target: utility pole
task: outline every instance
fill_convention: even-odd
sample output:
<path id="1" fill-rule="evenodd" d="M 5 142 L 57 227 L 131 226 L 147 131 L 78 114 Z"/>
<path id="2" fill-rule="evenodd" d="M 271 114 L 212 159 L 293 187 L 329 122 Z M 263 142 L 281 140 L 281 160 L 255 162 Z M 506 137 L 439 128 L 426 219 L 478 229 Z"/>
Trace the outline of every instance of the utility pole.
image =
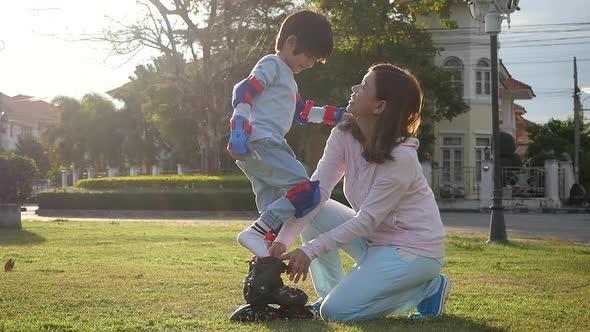
<path id="1" fill-rule="evenodd" d="M 574 170 L 575 183 L 579 183 L 579 162 L 580 140 L 580 111 L 581 107 L 580 98 L 580 90 L 578 86 L 577 63 L 576 57 L 574 57 L 574 92 L 573 96 L 574 108 Z"/>

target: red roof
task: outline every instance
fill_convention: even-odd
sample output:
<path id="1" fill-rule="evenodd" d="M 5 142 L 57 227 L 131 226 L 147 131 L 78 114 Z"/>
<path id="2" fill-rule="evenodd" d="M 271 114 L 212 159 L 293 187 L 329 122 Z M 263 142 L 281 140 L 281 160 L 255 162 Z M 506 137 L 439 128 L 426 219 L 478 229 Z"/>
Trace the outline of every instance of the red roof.
<path id="1" fill-rule="evenodd" d="M 502 84 L 508 89 L 531 89 L 531 86 L 528 85 L 522 82 L 512 78 L 510 78 L 510 79 L 502 81 Z"/>

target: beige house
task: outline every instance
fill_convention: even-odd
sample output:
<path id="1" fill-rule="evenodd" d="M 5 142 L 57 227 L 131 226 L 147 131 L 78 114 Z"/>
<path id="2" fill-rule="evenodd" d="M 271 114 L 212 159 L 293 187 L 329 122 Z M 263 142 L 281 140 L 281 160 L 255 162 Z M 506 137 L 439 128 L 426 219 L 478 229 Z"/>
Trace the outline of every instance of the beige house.
<path id="1" fill-rule="evenodd" d="M 30 96 L 20 95 L 12 97 L 0 93 L 0 150 L 7 151 L 15 150 L 18 137 L 22 134 L 31 134 L 39 140 L 43 131 L 49 126 L 58 122 L 58 110 L 54 108 L 48 103 Z"/>
<path id="2" fill-rule="evenodd" d="M 492 154 L 491 71 L 490 48 L 490 37 L 481 31 L 478 25 L 471 17 L 465 3 L 452 5 L 451 17 L 457 24 L 457 29 L 441 28 L 436 17 L 425 17 L 421 19 L 425 29 L 430 30 L 435 45 L 444 49 L 433 60 L 437 65 L 453 71 L 455 82 L 463 86 L 463 98 L 470 107 L 470 111 L 449 121 L 441 121 L 435 125 L 434 134 L 437 139 L 433 156 L 434 167 L 432 183 L 436 195 L 440 198 L 457 198 L 478 199 L 482 168 L 482 163 Z M 515 108 L 514 100 L 531 99 L 535 96 L 531 87 L 513 78 L 500 60 L 499 66 L 500 110 L 501 130 L 510 133 L 516 140 L 518 119 L 525 113 L 523 108 Z"/>

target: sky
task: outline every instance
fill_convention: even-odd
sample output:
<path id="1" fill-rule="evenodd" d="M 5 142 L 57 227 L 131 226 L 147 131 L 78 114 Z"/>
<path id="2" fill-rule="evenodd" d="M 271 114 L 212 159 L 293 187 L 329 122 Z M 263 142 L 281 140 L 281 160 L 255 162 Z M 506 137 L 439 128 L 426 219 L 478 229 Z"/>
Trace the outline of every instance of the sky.
<path id="1" fill-rule="evenodd" d="M 10 1 L 4 0 L 0 9 L 0 92 L 10 96 L 24 94 L 49 101 L 58 94 L 81 98 L 84 94 L 93 92 L 104 93 L 127 82 L 132 75 L 136 65 L 149 62 L 151 57 L 157 54 L 153 51 L 145 51 L 134 57 L 112 55 L 108 45 L 80 40 L 115 25 L 114 20 L 132 22 L 142 15 L 134 0 L 32 0 Z M 537 97 L 529 101 L 516 101 L 527 109 L 526 118 L 537 123 L 545 123 L 551 118 L 565 119 L 573 115 L 573 57 L 578 57 L 578 79 L 580 87 L 590 87 L 590 0 L 569 0 L 558 2 L 551 0 L 520 0 L 521 11 L 513 13 L 510 30 L 505 22 L 500 37 L 499 55 L 513 77 L 531 86 Z M 582 99 L 587 98 L 584 107 L 590 109 L 590 93 L 582 93 Z M 585 117 L 590 118 L 590 110 Z"/>

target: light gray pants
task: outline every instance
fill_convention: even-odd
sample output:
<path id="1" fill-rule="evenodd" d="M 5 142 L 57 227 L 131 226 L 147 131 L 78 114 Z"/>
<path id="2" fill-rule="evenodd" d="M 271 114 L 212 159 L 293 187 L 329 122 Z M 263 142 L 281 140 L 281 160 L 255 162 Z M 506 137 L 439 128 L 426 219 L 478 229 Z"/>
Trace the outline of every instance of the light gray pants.
<path id="1" fill-rule="evenodd" d="M 445 258 L 431 258 L 415 255 L 397 247 L 389 246 L 368 246 L 366 240 L 360 237 L 341 248 L 357 262 L 346 275 L 344 271 L 339 251 L 335 251 L 312 260 L 310 268 L 313 283 L 318 295 L 324 299 L 319 311 L 323 319 L 342 321 L 355 321 L 383 317 L 387 315 L 406 312 L 416 307 L 423 299 L 433 296 L 439 287 L 440 281 L 439 275 Z M 304 229 L 301 235 L 304 242 L 309 241 L 347 221 L 356 214 L 351 208 L 333 200 L 328 200 L 319 213 Z"/>
<path id="2" fill-rule="evenodd" d="M 302 163 L 298 161 L 290 146 L 285 142 L 279 143 L 270 138 L 264 138 L 249 143 L 252 153 L 243 161 L 236 161 L 237 165 L 249 179 L 252 185 L 252 189 L 256 197 L 256 203 L 258 211 L 261 215 L 261 220 L 272 229 L 278 229 L 284 221 L 295 215 L 295 209 L 291 203 L 285 196 L 286 192 L 301 183 L 308 182 L 309 177 Z"/>

